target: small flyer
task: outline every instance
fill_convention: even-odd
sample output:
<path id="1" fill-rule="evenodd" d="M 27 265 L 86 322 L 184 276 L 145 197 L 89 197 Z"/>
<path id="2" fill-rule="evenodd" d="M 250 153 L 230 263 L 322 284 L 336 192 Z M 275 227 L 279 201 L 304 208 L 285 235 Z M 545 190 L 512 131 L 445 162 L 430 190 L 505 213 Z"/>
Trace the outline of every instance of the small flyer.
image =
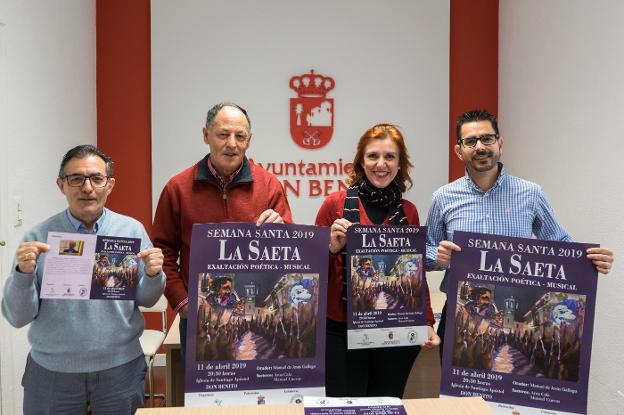
<path id="1" fill-rule="evenodd" d="M 92 299 L 117 300 L 134 300 L 136 296 L 136 288 L 139 270 L 139 260 L 136 256 L 140 250 L 141 240 L 137 238 L 129 238 L 84 234 L 49 232 L 47 242 L 51 248 L 46 254 L 40 296 L 47 299 L 85 300 Z"/>
<path id="2" fill-rule="evenodd" d="M 352 225 L 347 232 L 347 272 L 351 279 L 347 283 L 347 309 L 348 349 L 354 349 L 419 345 L 426 340 L 428 332 L 426 311 L 427 303 L 427 285 L 423 262 L 425 253 L 426 227 L 412 226 L 394 226 L 378 225 L 372 226 Z"/>
<path id="3" fill-rule="evenodd" d="M 586 249 L 596 244 L 560 242 L 498 236 L 455 231 L 453 241 L 463 249 L 452 256 L 448 292 L 447 319 L 442 367 L 441 396 L 482 396 L 498 415 L 583 414 L 587 413 L 587 397 L 597 283 L 597 272 L 591 261 L 586 258 Z"/>
<path id="4" fill-rule="evenodd" d="M 408 415 L 402 403 L 401 399 L 393 397 L 339 398 L 304 396 L 304 411 L 305 415 Z"/>

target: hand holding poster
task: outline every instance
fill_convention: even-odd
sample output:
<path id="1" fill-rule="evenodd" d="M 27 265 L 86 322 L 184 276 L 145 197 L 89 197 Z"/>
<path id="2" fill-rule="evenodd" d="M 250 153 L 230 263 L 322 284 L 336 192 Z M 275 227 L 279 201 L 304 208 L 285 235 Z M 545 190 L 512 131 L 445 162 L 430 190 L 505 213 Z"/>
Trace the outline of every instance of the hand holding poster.
<path id="1" fill-rule="evenodd" d="M 482 396 L 498 414 L 542 414 L 544 409 L 553 414 L 581 414 L 587 411 L 587 394 L 597 279 L 597 272 L 591 261 L 586 258 L 586 249 L 597 245 L 507 237 L 455 231 L 453 241 L 463 249 L 452 256 L 448 293 L 447 320 L 442 367 L 441 395 L 466 396 Z"/>
<path id="2" fill-rule="evenodd" d="M 427 303 L 426 298 L 427 286 L 423 263 L 425 249 L 426 227 L 410 226 L 372 226 L 352 225 L 347 232 L 347 275 L 351 277 L 347 284 L 347 307 L 348 349 L 420 345 L 428 336 L 426 312 Z"/>
<path id="3" fill-rule="evenodd" d="M 303 394 L 324 397 L 325 317 L 328 262 L 329 229 L 320 227 L 277 224 L 220 223 L 193 225 L 189 286 L 189 312 L 186 357 L 185 406 L 199 406 L 229 404 L 254 404 L 302 402 Z"/>

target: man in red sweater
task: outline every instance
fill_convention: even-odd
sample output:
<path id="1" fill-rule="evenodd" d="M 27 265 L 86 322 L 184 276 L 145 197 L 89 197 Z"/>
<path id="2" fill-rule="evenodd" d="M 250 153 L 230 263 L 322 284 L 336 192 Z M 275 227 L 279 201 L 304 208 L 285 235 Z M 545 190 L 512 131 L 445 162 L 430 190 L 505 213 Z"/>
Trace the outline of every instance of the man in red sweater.
<path id="1" fill-rule="evenodd" d="M 162 249 L 164 256 L 163 269 L 168 277 L 165 294 L 171 306 L 180 316 L 180 336 L 184 352 L 188 311 L 188 289 L 191 234 L 193 223 L 254 222 L 259 226 L 264 223 L 293 223 L 290 208 L 283 189 L 276 177 L 247 159 L 245 155 L 251 139 L 250 121 L 246 111 L 234 103 L 219 103 L 208 111 L 203 133 L 204 141 L 210 148 L 210 153 L 197 163 L 172 177 L 162 191 L 157 207 L 151 236 L 154 246 Z"/>

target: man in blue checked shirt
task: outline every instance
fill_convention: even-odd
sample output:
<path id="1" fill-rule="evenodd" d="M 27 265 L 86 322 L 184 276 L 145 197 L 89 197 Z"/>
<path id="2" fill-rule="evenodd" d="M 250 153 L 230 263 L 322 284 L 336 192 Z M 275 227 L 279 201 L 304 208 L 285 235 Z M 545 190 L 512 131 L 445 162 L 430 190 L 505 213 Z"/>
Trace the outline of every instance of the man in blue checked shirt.
<path id="1" fill-rule="evenodd" d="M 570 237 L 554 218 L 554 213 L 541 187 L 534 183 L 507 174 L 500 160 L 504 143 L 499 133 L 496 117 L 485 110 L 473 110 L 460 115 L 456 125 L 457 143 L 454 148 L 456 155 L 465 163 L 466 173 L 463 177 L 438 189 L 434 194 L 427 221 L 428 228 L 426 262 L 428 270 L 447 269 L 454 251 L 458 252 L 462 249 L 452 242 L 454 230 L 528 238 L 533 236 L 543 240 L 572 241 Z M 613 262 L 613 251 L 600 247 L 587 249 L 587 258 L 593 262 L 598 272 L 608 274 Z M 446 303 L 438 327 L 438 335 L 443 339 L 446 316 Z M 448 291 L 446 274 L 439 289 L 444 292 Z M 440 356 L 444 349 L 440 344 Z"/>

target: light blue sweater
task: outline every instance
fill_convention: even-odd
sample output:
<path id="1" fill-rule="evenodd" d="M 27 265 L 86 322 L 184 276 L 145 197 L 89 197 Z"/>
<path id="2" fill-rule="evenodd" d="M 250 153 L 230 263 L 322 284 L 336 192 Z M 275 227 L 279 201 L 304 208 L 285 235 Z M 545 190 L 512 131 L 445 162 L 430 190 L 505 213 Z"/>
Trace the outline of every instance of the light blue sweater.
<path id="1" fill-rule="evenodd" d="M 107 369 L 124 364 L 143 354 L 139 341 L 144 327 L 144 319 L 137 306 L 150 306 L 156 303 L 164 290 L 166 278 L 163 272 L 152 278 L 146 276 L 141 262 L 135 301 L 107 300 L 64 300 L 39 298 L 45 256 L 45 252 L 38 259 L 35 273 L 28 274 L 17 271 L 15 262 L 5 285 L 2 301 L 2 313 L 12 326 L 20 328 L 30 323 L 28 334 L 33 360 L 49 370 L 60 372 L 93 372 Z M 142 224 L 132 218 L 107 210 L 97 231 L 98 235 L 141 238 L 141 250 L 152 246 Z M 68 218 L 67 212 L 63 211 L 39 224 L 25 234 L 23 241 L 47 241 L 48 231 L 76 233 Z"/>

